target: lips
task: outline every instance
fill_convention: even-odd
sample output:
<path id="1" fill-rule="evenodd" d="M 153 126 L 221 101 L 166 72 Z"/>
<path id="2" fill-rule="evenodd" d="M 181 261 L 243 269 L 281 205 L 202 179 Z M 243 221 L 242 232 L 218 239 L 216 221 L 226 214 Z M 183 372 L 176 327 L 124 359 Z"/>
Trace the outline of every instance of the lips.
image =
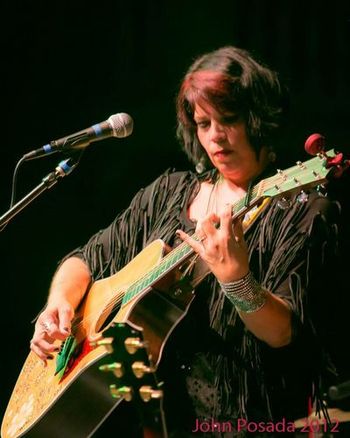
<path id="1" fill-rule="evenodd" d="M 217 159 L 222 159 L 227 157 L 231 152 L 232 151 L 221 149 L 223 150 L 219 150 L 213 153 L 213 156 Z"/>

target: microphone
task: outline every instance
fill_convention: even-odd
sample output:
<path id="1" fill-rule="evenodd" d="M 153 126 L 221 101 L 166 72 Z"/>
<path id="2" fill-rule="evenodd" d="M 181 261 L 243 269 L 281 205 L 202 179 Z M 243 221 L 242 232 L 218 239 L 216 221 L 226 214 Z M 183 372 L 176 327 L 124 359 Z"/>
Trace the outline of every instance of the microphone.
<path id="1" fill-rule="evenodd" d="M 110 116 L 107 120 L 92 126 L 86 129 L 65 137 L 52 141 L 40 148 L 32 151 L 24 155 L 21 159 L 28 160 L 41 157 L 47 155 L 72 149 L 82 149 L 88 146 L 90 143 L 112 137 L 123 138 L 129 136 L 133 130 L 133 120 L 130 115 L 123 113 L 119 113 Z"/>

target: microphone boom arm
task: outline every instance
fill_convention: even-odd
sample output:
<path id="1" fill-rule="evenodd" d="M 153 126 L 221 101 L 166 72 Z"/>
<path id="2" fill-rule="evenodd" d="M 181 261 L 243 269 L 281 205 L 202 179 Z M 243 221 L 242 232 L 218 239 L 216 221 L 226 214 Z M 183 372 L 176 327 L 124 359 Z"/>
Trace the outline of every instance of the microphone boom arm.
<path id="1" fill-rule="evenodd" d="M 41 183 L 19 201 L 4 214 L 0 218 L 0 232 L 8 223 L 8 222 L 42 193 L 52 187 L 57 183 L 59 179 L 71 173 L 77 165 L 79 163 L 71 158 L 61 161 L 55 169 L 43 178 Z"/>

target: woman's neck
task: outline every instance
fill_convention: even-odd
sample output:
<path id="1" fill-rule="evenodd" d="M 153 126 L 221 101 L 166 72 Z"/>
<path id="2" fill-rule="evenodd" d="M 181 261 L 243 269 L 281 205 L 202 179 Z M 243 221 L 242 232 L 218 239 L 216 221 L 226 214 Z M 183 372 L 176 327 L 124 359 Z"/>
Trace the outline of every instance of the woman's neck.
<path id="1" fill-rule="evenodd" d="M 216 181 L 216 185 L 217 184 L 222 187 L 221 188 L 222 193 L 230 193 L 236 197 L 244 196 L 248 190 L 251 183 L 252 179 L 244 179 L 246 180 L 225 177 L 221 174 L 218 174 Z"/>

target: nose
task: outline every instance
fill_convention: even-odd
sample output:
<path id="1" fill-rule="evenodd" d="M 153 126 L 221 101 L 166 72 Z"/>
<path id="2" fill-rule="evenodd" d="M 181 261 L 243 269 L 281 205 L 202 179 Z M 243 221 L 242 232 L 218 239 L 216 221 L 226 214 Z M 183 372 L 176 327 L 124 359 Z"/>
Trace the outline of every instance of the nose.
<path id="1" fill-rule="evenodd" d="M 210 128 L 210 139 L 211 141 L 216 143 L 224 141 L 226 138 L 226 132 L 223 125 L 215 121 L 212 121 Z"/>

